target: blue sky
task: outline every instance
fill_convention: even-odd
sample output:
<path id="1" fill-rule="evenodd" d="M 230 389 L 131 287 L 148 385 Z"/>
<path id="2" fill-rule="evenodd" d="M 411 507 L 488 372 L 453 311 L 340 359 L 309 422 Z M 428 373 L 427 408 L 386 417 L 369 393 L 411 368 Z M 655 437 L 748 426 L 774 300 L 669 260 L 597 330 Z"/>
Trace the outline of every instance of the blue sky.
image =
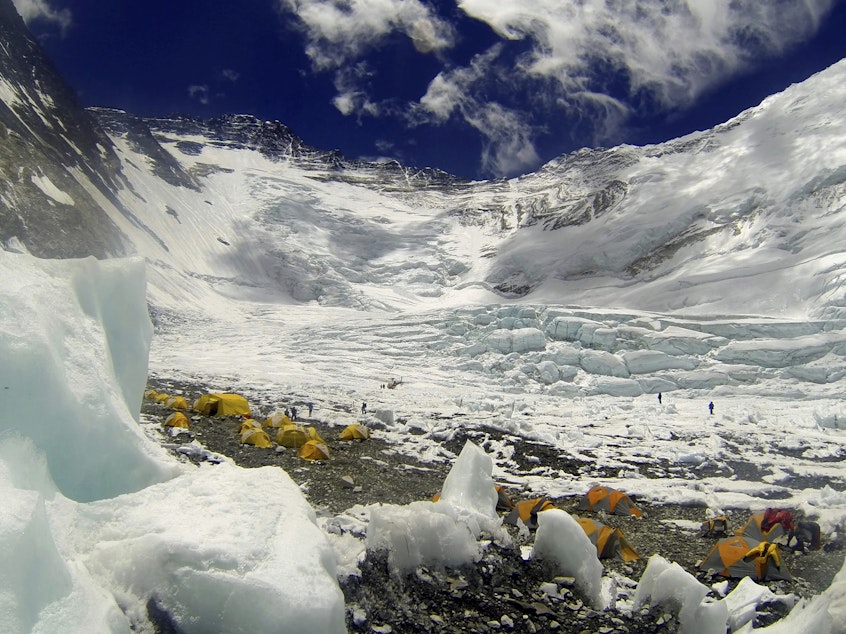
<path id="1" fill-rule="evenodd" d="M 119 108 L 147 117 L 189 112 L 203 117 L 242 112 L 283 122 L 310 145 L 356 158 L 395 158 L 408 165 L 436 167 L 469 178 L 512 176 L 531 171 L 554 157 L 579 148 L 657 142 L 720 123 L 776 92 L 846 56 L 846 0 L 335 0 L 149 1 L 109 0 L 13 0 L 83 104 Z"/>

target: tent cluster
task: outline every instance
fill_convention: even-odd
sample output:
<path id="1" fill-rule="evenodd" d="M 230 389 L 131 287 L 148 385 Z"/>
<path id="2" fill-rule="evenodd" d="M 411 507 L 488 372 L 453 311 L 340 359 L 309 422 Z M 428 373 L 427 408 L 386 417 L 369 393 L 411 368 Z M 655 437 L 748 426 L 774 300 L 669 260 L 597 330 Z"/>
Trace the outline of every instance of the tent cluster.
<path id="1" fill-rule="evenodd" d="M 261 425 L 267 428 L 276 429 L 275 442 L 280 446 L 297 449 L 299 456 L 309 461 L 329 459 L 330 454 L 327 444 L 313 426 L 304 427 L 296 425 L 290 418 L 283 414 L 276 413 L 268 417 Z"/>
<path id="2" fill-rule="evenodd" d="M 269 448 L 278 445 L 299 450 L 297 455 L 308 461 L 328 460 L 330 455 L 328 445 L 313 426 L 305 427 L 297 425 L 287 413 L 277 412 L 270 415 L 260 423 L 253 419 L 249 404 L 246 398 L 240 395 L 231 393 L 211 393 L 202 395 L 194 401 L 193 406 L 189 407 L 183 396 L 174 397 L 148 390 L 145 396 L 168 407 L 179 410 L 185 410 L 191 409 L 206 416 L 234 416 L 244 419 L 237 432 L 241 443 L 262 448 Z M 370 430 L 359 422 L 346 427 L 339 435 L 339 441 L 367 440 L 370 436 Z M 190 420 L 181 411 L 177 411 L 165 418 L 164 426 L 190 429 Z"/>
<path id="3" fill-rule="evenodd" d="M 755 514 L 732 536 L 720 539 L 702 561 L 698 564 L 698 568 L 711 574 L 734 578 L 750 577 L 757 581 L 788 580 L 792 577 L 784 564 L 780 549 L 781 544 L 788 546 L 795 540 L 795 549 L 818 549 L 822 546 L 819 525 L 814 522 L 795 522 L 792 511 L 768 507 L 764 512 Z M 717 527 L 728 533 L 728 520 L 723 516 L 703 525 L 703 536 L 714 535 L 717 531 L 705 530 Z"/>
<path id="4" fill-rule="evenodd" d="M 640 557 L 619 528 L 613 528 L 593 519 L 581 517 L 576 519 L 596 549 L 599 558 L 616 558 L 627 562 L 635 560 Z M 581 497 L 578 504 L 578 510 L 591 512 L 604 511 L 611 514 L 640 517 L 642 513 L 626 494 L 606 487 L 594 487 Z M 512 504 L 512 508 L 503 520 L 518 527 L 521 523 L 534 532 L 538 526 L 538 514 L 544 511 L 557 508 L 549 498 L 539 497 Z"/>
<path id="5" fill-rule="evenodd" d="M 146 397 L 150 399 L 158 402 L 169 408 L 176 409 L 186 410 L 190 409 L 190 405 L 184 397 L 179 395 L 158 394 L 155 390 L 148 390 L 145 394 Z"/>

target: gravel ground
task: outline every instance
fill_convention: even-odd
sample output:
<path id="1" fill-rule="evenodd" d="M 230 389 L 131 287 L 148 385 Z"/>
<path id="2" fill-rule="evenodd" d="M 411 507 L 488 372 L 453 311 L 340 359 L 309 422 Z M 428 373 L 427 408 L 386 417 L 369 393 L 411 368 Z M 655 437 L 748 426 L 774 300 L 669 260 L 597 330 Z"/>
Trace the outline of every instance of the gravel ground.
<path id="1" fill-rule="evenodd" d="M 370 553 L 360 567 L 362 575 L 340 580 L 347 604 L 347 625 L 350 632 L 651 632 L 672 632 L 678 629 L 677 617 L 660 607 L 647 607 L 636 613 L 615 609 L 598 612 L 588 606 L 570 578 L 557 578 L 539 562 L 523 560 L 519 547 L 528 541 L 513 530 L 515 547 L 488 546 L 480 563 L 457 570 L 418 569 L 415 573 L 400 578 L 388 569 L 385 553 Z M 237 432 L 241 420 L 232 416 L 211 418 L 191 412 L 191 431 L 174 437 L 162 430 L 161 442 L 174 449 L 195 439 L 210 451 L 227 456 L 243 467 L 280 466 L 297 482 L 319 515 L 331 517 L 357 504 L 385 503 L 402 504 L 428 499 L 439 490 L 452 464 L 421 463 L 393 451 L 390 445 L 376 436 L 366 441 L 344 442 L 336 440 L 340 428 L 326 426 L 321 420 L 305 418 L 300 423 L 314 426 L 331 447 L 330 461 L 309 463 L 297 457 L 296 450 L 241 446 Z M 676 562 L 708 585 L 720 579 L 709 580 L 695 568 L 717 539 L 700 537 L 690 527 L 705 520 L 705 508 L 673 505 L 641 505 L 644 518 L 604 516 L 594 518 L 621 530 L 642 558 L 628 564 L 615 560 L 602 560 L 608 574 L 617 581 L 618 601 L 631 597 L 652 553 Z M 784 553 L 785 562 L 795 579 L 765 584 L 776 592 L 808 597 L 825 590 L 843 564 L 845 551 L 843 537 L 807 554 Z M 530 469 L 545 465 L 576 475 L 585 464 L 564 458 L 553 448 L 532 442 Z M 156 378 L 147 387 L 163 393 L 185 395 L 189 402 L 204 392 L 203 386 Z M 502 434 L 494 429 L 469 429 L 443 446 L 457 454 L 467 439 L 496 438 Z M 145 421 L 162 422 L 173 410 L 145 398 L 141 411 Z M 760 607 L 756 627 L 780 619 L 787 610 L 780 601 Z M 578 515 L 575 498 L 552 499 L 558 507 Z M 731 527 L 742 526 L 750 513 L 736 509 L 731 515 Z M 515 502 L 521 499 L 519 491 L 509 491 Z M 354 487 L 344 484 L 344 477 L 353 479 Z M 344 408 L 321 403 L 321 408 Z M 259 412 L 271 409 L 257 404 Z M 367 424 L 378 429 L 378 420 Z M 731 580 L 729 590 L 738 582 Z"/>

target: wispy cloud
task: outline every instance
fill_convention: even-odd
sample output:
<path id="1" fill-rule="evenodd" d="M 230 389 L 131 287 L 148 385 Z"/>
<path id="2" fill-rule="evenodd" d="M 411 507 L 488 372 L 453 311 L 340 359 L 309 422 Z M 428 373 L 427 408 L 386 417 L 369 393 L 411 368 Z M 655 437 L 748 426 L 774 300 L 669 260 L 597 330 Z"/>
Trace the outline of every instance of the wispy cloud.
<path id="1" fill-rule="evenodd" d="M 482 166 L 491 176 L 512 175 L 537 166 L 537 140 L 546 135 L 567 135 L 572 142 L 588 144 L 619 143 L 628 124 L 639 117 L 667 116 L 691 106 L 702 96 L 743 71 L 751 70 L 764 58 L 782 54 L 814 33 L 836 0 L 707 0 L 456 0 L 455 6 L 470 18 L 489 25 L 500 41 L 491 48 L 477 51 L 471 62 L 456 64 L 448 59 L 461 34 L 435 10 L 449 7 L 420 0 L 277 0 L 280 9 L 296 14 L 307 41 L 307 51 L 315 70 L 335 72 L 335 106 L 346 115 L 402 116 L 415 125 L 461 120 L 482 135 Z M 362 60 L 390 41 L 388 37 L 396 32 L 410 37 L 421 54 L 435 52 L 443 65 L 418 103 L 387 106 L 370 98 L 372 78 L 355 71 Z"/>
<path id="2" fill-rule="evenodd" d="M 72 14 L 70 10 L 66 8 L 58 9 L 54 8 L 44 0 L 13 0 L 15 6 L 18 12 L 27 24 L 35 20 L 43 20 L 54 23 L 60 27 L 62 33 L 65 33 L 72 23 Z"/>
<path id="3" fill-rule="evenodd" d="M 188 93 L 191 98 L 196 100 L 202 104 L 205 105 L 209 104 L 210 100 L 210 93 L 208 85 L 190 85 L 188 88 Z"/>
<path id="4" fill-rule="evenodd" d="M 520 59 L 515 71 L 551 78 L 559 84 L 565 95 L 578 95 L 584 91 L 608 93 L 602 79 L 597 79 L 597 67 L 602 69 L 602 78 L 613 77 L 627 87 L 627 95 L 620 91 L 620 99 L 629 98 L 629 106 L 637 108 L 644 98 L 658 108 L 685 107 L 705 91 L 736 73 L 753 65 L 762 57 L 782 53 L 815 31 L 835 0 L 790 0 L 778 2 L 761 2 L 757 0 L 639 0 L 563 2 L 559 0 L 458 0 L 458 6 L 470 16 L 489 24 L 503 39 L 531 41 L 531 50 Z"/>
<path id="5" fill-rule="evenodd" d="M 374 73 L 367 63 L 361 62 L 336 71 L 334 83 L 337 94 L 333 99 L 333 104 L 344 116 L 357 115 L 380 116 L 384 108 L 379 104 L 372 101 L 368 95 L 367 82 Z"/>
<path id="6" fill-rule="evenodd" d="M 388 36 L 396 32 L 406 35 L 420 53 L 429 53 L 451 47 L 456 39 L 454 29 L 448 22 L 440 18 L 429 5 L 418 0 L 277 0 L 280 9 L 296 14 L 308 38 L 307 53 L 315 67 L 319 69 L 337 68 L 359 57 L 383 43 Z"/>
<path id="7" fill-rule="evenodd" d="M 500 46 L 495 46 L 484 54 L 475 57 L 469 66 L 441 73 L 433 80 L 418 106 L 413 108 L 410 120 L 417 124 L 430 120 L 444 122 L 453 116 L 459 116 L 483 137 L 482 168 L 484 173 L 497 176 L 521 173 L 536 166 L 539 160 L 532 138 L 536 132 L 528 122 L 525 114 L 517 110 L 508 108 L 497 102 L 481 99 L 476 88 L 482 83 L 488 83 L 496 74 L 494 63 L 500 52 Z"/>
<path id="8" fill-rule="evenodd" d="M 240 77 L 240 73 L 230 68 L 226 68 L 221 71 L 221 75 L 224 79 L 234 83 L 238 81 Z"/>

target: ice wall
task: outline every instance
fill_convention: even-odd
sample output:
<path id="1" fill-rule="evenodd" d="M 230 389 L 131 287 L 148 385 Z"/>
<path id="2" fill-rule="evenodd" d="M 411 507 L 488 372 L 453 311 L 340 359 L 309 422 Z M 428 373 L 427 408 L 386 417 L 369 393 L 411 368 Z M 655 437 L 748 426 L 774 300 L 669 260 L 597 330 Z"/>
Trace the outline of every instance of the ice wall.
<path id="1" fill-rule="evenodd" d="M 60 493 L 79 502 L 101 499 L 140 489 L 175 475 L 178 471 L 159 448 L 144 442 L 137 418 L 145 384 L 152 328 L 146 308 L 144 263 L 141 259 L 101 262 L 92 258 L 69 261 L 48 261 L 0 251 L 0 389 L 0 430 L 6 435 L 15 434 L 30 439 L 46 456 L 49 472 Z"/>
<path id="2" fill-rule="evenodd" d="M 199 468 L 178 462 L 142 432 L 136 419 L 145 383 L 151 328 L 145 301 L 144 263 L 140 260 L 101 262 L 89 260 L 50 262 L 0 251 L 0 401 L 0 633 L 153 632 L 157 626 L 185 632 L 344 632 L 344 599 L 337 582 L 335 555 L 316 523 L 314 512 L 294 482 L 280 469 L 243 470 L 228 462 Z"/>

